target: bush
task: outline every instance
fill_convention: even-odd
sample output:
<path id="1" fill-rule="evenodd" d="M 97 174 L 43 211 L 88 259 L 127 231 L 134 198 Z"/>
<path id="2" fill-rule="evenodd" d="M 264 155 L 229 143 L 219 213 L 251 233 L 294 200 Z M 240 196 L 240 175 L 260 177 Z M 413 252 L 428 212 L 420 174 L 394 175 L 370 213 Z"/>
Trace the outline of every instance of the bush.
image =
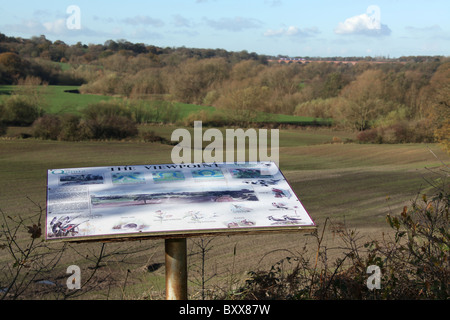
<path id="1" fill-rule="evenodd" d="M 155 143 L 159 143 L 171 145 L 175 145 L 177 143 L 167 140 L 167 139 L 156 134 L 155 133 L 154 131 L 146 131 L 141 134 L 141 138 L 146 142 Z"/>
<path id="2" fill-rule="evenodd" d="M 185 126 L 193 126 L 195 121 L 201 121 L 204 126 L 218 127 L 226 125 L 232 122 L 227 120 L 225 114 L 221 112 L 216 112 L 212 113 L 207 110 L 201 110 L 190 114 L 185 118 L 183 122 Z"/>
<path id="3" fill-rule="evenodd" d="M 111 102 L 102 102 L 88 106 L 83 112 L 85 121 L 82 125 L 86 128 L 85 132 L 89 138 L 96 139 L 122 139 L 135 136 L 139 133 L 136 124 L 132 119 L 132 113 L 124 105 L 114 101 Z"/>
<path id="4" fill-rule="evenodd" d="M 129 105 L 129 107 L 131 111 L 133 120 L 138 123 L 140 124 L 153 122 L 155 117 L 155 110 L 149 106 L 144 102 L 141 100 L 137 100 L 139 101 L 132 101 Z"/>
<path id="5" fill-rule="evenodd" d="M 393 298 L 414 299 L 420 298 L 429 299 L 448 299 L 450 295 L 450 262 L 449 258 L 450 238 L 450 231 L 449 211 L 450 197 L 449 190 L 441 189 L 429 199 L 425 193 L 421 199 L 416 199 L 409 208 L 405 206 L 400 215 L 392 216 L 388 214 L 387 219 L 389 224 L 395 231 L 394 243 L 390 247 L 378 249 L 381 257 L 387 259 L 383 266 L 385 275 L 384 279 L 385 289 Z"/>
<path id="6" fill-rule="evenodd" d="M 334 223 L 329 229 L 343 241 L 343 252 L 332 262 L 327 255 L 327 247 L 321 244 L 329 219 L 325 221 L 321 237 L 316 231 L 315 237 L 318 245 L 315 257 L 312 261 L 304 251 L 285 258 L 274 264 L 269 271 L 252 271 L 249 278 L 244 285 L 230 296 L 236 299 L 382 299 L 388 300 L 417 299 L 449 300 L 450 295 L 450 232 L 449 212 L 450 208 L 450 192 L 448 182 L 449 167 L 445 166 L 443 174 L 439 172 L 439 177 L 432 182 L 431 198 L 425 194 L 413 200 L 409 207 L 405 206 L 399 214 L 388 214 L 386 219 L 393 232 L 392 238 L 383 233 L 382 240 L 374 240 L 361 244 L 359 234 L 354 230 L 346 229 L 344 223 Z M 380 288 L 370 289 L 368 285 L 369 276 L 367 272 L 369 266 L 377 266 L 380 271 Z"/>
<path id="7" fill-rule="evenodd" d="M 7 130 L 7 125 L 4 123 L 3 118 L 3 113 L 4 107 L 1 103 L 0 105 L 0 136 L 6 134 Z"/>
<path id="8" fill-rule="evenodd" d="M 110 101 L 102 101 L 98 103 L 91 104 L 83 110 L 83 115 L 86 120 L 93 120 L 105 117 L 121 116 L 130 119 L 132 118 L 132 113 L 123 102 L 115 100 Z"/>
<path id="9" fill-rule="evenodd" d="M 88 136 L 93 139 L 122 139 L 135 136 L 139 133 L 136 125 L 133 121 L 128 118 L 121 116 L 112 116 L 105 116 L 95 119 L 87 120 L 85 124 L 88 130 Z"/>
<path id="10" fill-rule="evenodd" d="M 76 115 L 67 114 L 61 117 L 61 122 L 62 122 L 61 126 L 61 130 L 58 136 L 60 140 L 67 141 L 78 141 L 83 140 L 88 138 L 88 135 L 83 124 L 81 117 Z"/>
<path id="11" fill-rule="evenodd" d="M 413 142 L 430 142 L 428 143 L 436 142 L 436 137 L 434 134 L 434 126 L 429 122 L 431 121 L 427 119 L 423 119 L 423 120 L 416 121 L 411 123 L 411 130 L 414 134 L 415 141 Z"/>
<path id="12" fill-rule="evenodd" d="M 152 101 L 149 103 L 145 101 L 138 101 L 132 101 L 127 105 L 127 109 L 132 115 L 132 119 L 141 124 L 154 122 L 159 123 L 175 123 L 179 119 L 180 115 L 180 109 L 175 103 L 167 101 Z"/>
<path id="13" fill-rule="evenodd" d="M 434 142 L 435 137 L 434 137 L 432 128 L 429 124 L 427 120 L 422 120 L 418 121 L 409 121 L 411 122 L 403 121 L 397 122 L 387 126 L 381 126 L 365 130 L 358 133 L 357 140 L 364 143 L 419 143 Z"/>
<path id="14" fill-rule="evenodd" d="M 441 144 L 442 148 L 450 154 L 450 119 L 446 119 L 443 123 L 441 127 L 437 128 L 435 131 L 435 136 L 437 141 Z"/>
<path id="15" fill-rule="evenodd" d="M 139 133 L 136 124 L 131 118 L 131 112 L 121 104 L 113 102 L 102 102 L 88 106 L 84 111 L 84 117 L 69 114 L 64 116 L 48 115 L 42 117 L 35 121 L 33 128 L 35 137 L 46 139 L 72 141 L 76 141 L 88 139 L 122 139 L 135 136 Z"/>
<path id="16" fill-rule="evenodd" d="M 6 124 L 1 121 L 0 122 L 0 136 L 5 135 L 7 132 L 7 128 Z"/>
<path id="17" fill-rule="evenodd" d="M 53 140 L 57 140 L 60 134 L 61 129 L 62 125 L 61 121 L 59 117 L 55 115 L 45 115 L 37 120 L 33 124 L 33 136 L 37 138 Z"/>
<path id="18" fill-rule="evenodd" d="M 123 83 L 123 77 L 119 75 L 114 72 L 111 72 L 104 76 L 95 80 L 82 85 L 80 88 L 80 92 L 84 94 L 94 94 L 111 95 L 120 94 L 118 87 Z"/>
<path id="19" fill-rule="evenodd" d="M 10 125 L 21 126 L 28 126 L 32 124 L 37 118 L 43 114 L 43 111 L 41 110 L 26 97 L 19 95 L 13 95 L 5 99 L 3 111 L 3 120 L 6 124 Z"/>
<path id="20" fill-rule="evenodd" d="M 295 109 L 295 114 L 299 116 L 308 116 L 316 118 L 328 118 L 333 116 L 332 111 L 333 105 L 337 99 L 325 99 L 320 98 L 304 102 L 297 105 Z"/>
<path id="21" fill-rule="evenodd" d="M 369 130 L 360 131 L 357 135 L 357 140 L 363 143 L 373 143 L 377 142 L 380 143 L 382 142 L 382 138 L 383 137 L 379 136 L 378 131 L 377 129 L 367 129 Z"/>

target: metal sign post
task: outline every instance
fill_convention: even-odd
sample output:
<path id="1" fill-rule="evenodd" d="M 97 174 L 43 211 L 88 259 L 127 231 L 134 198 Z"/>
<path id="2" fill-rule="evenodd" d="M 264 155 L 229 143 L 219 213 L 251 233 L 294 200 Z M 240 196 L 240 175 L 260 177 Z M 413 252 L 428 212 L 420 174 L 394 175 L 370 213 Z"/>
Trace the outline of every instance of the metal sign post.
<path id="1" fill-rule="evenodd" d="M 186 238 L 179 239 L 165 239 L 165 270 L 166 292 L 166 300 L 187 300 L 188 296 L 187 291 L 187 253 Z"/>

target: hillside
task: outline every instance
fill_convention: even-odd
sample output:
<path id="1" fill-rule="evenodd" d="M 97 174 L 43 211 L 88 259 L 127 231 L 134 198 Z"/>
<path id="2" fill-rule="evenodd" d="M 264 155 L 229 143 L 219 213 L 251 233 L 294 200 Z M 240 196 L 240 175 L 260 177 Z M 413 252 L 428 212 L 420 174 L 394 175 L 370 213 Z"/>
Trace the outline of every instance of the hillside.
<path id="1" fill-rule="evenodd" d="M 0 84 L 69 85 L 78 86 L 81 95 L 73 100 L 98 101 L 90 95 L 119 97 L 133 101 L 165 101 L 188 105 L 196 105 L 196 117 L 206 122 L 217 123 L 216 113 L 201 112 L 208 106 L 220 111 L 220 120 L 237 124 L 259 121 L 264 113 L 266 122 L 291 122 L 288 117 L 297 116 L 313 119 L 332 119 L 334 125 L 357 131 L 368 131 L 360 137 L 363 142 L 421 142 L 440 141 L 446 144 L 445 133 L 448 129 L 449 83 L 450 62 L 447 57 L 403 57 L 396 59 L 381 59 L 349 57 L 311 58 L 289 63 L 277 63 L 289 58 L 264 56 L 246 52 L 229 52 L 219 49 L 213 50 L 186 48 L 160 48 L 150 45 L 110 40 L 102 44 L 68 45 L 61 41 L 50 42 L 44 36 L 27 39 L 12 38 L 2 34 L 0 38 Z M 50 100 L 48 110 L 66 107 L 56 100 Z M 272 118 L 277 113 L 285 116 Z M 46 101 L 38 101 L 42 106 Z"/>
<path id="2" fill-rule="evenodd" d="M 181 127 L 192 133 L 194 121 L 203 121 L 203 131 L 213 127 L 223 133 L 228 128 L 275 128 L 279 130 L 279 167 L 318 227 L 317 232 L 188 239 L 190 299 L 229 299 L 448 299 L 448 169 L 450 145 L 450 61 L 448 57 L 406 57 L 390 59 L 347 57 L 313 58 L 291 61 L 286 57 L 269 57 L 246 52 L 182 48 L 160 48 L 152 45 L 110 40 L 102 44 L 68 45 L 61 41 L 49 41 L 44 36 L 22 39 L 0 34 L 0 232 L 0 299 L 162 299 L 164 295 L 164 240 L 115 243 L 65 244 L 42 242 L 47 198 L 47 169 L 171 163 L 172 133 Z M 83 281 L 82 290 L 69 290 L 66 284 L 67 266 L 80 265 Z M 366 281 L 370 266 L 381 269 L 382 289 L 370 291 Z M 256 153 L 248 142 L 245 154 Z"/>

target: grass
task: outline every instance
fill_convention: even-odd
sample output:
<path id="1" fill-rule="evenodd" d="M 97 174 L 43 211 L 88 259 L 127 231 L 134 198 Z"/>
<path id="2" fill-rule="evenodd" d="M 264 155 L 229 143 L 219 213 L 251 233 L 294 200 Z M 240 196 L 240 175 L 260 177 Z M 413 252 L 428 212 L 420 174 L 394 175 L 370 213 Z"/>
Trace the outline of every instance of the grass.
<path id="1" fill-rule="evenodd" d="M 101 101 L 113 99 L 113 97 L 107 96 L 87 94 L 75 94 L 66 91 L 77 90 L 79 86 L 47 86 L 39 88 L 43 100 L 43 104 L 42 106 L 45 112 L 49 114 L 57 114 L 61 115 L 66 113 L 79 114 L 81 110 L 91 104 L 97 103 Z M 17 90 L 17 86 L 8 85 L 0 86 L 0 102 L 3 96 L 6 96 Z"/>
<path id="2" fill-rule="evenodd" d="M 47 114 L 63 114 L 67 113 L 78 114 L 89 105 L 97 103 L 101 101 L 107 101 L 113 99 L 119 99 L 121 98 L 103 95 L 85 94 L 75 94 L 67 91 L 79 90 L 79 86 L 53 86 L 39 87 L 43 102 L 42 107 Z M 328 123 L 323 119 L 318 119 L 310 117 L 305 117 L 286 115 L 263 114 L 258 122 L 270 122 L 286 124 L 309 124 Z M 205 106 L 176 102 L 175 105 L 179 111 L 179 119 L 182 120 L 189 116 L 190 114 L 202 111 L 207 111 L 213 113 L 217 111 L 215 107 Z M 19 86 L 9 85 L 0 85 L 0 102 L 6 96 L 17 90 Z M 151 106 L 153 102 L 148 100 L 147 105 Z M 60 63 L 62 67 L 67 68 L 66 64 Z"/>
<path id="3" fill-rule="evenodd" d="M 207 106 L 203 106 L 191 104 L 181 103 L 177 102 L 179 103 L 174 104 L 179 108 L 180 112 L 180 119 L 183 119 L 189 116 L 190 114 L 195 113 L 202 111 L 205 111 L 213 113 L 217 110 L 213 107 Z"/>
<path id="4" fill-rule="evenodd" d="M 261 121 L 264 122 L 268 122 L 281 124 L 285 124 L 302 125 L 302 124 L 309 125 L 331 125 L 333 120 L 329 119 L 324 119 L 320 118 L 308 117 L 290 115 L 286 115 L 280 114 L 274 115 L 266 114 L 266 117 L 263 116 Z M 266 119 L 268 118 L 269 120 Z"/>
<path id="5" fill-rule="evenodd" d="M 48 86 L 44 94 L 44 98 L 46 102 L 47 106 L 45 109 L 46 112 L 50 114 L 59 114 L 59 115 L 67 113 L 79 114 L 81 110 L 91 104 L 97 103 L 101 101 L 105 101 L 113 99 L 113 97 L 107 96 L 87 94 L 76 94 L 67 92 L 65 91 L 72 90 L 76 90 L 79 88 L 75 86 Z"/>
<path id="6" fill-rule="evenodd" d="M 61 62 L 53 62 L 55 63 L 59 66 L 62 71 L 66 71 L 71 69 L 72 67 L 69 63 Z"/>

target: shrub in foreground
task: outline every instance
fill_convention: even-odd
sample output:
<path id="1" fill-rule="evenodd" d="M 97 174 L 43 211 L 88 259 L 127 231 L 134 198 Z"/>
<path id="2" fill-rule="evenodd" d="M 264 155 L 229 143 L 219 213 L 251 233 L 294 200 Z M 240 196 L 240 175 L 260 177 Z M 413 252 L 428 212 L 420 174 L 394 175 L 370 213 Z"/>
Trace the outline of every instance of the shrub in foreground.
<path id="1" fill-rule="evenodd" d="M 327 254 L 327 247 L 321 244 L 327 223 L 324 226 L 322 236 L 316 235 L 318 247 L 314 260 L 304 252 L 287 257 L 274 264 L 269 271 L 253 271 L 249 273 L 250 277 L 242 287 L 231 295 L 231 299 L 357 299 L 414 300 L 418 299 L 447 300 L 450 296 L 450 231 L 449 211 L 450 197 L 448 181 L 448 167 L 446 167 L 445 174 L 432 183 L 437 187 L 430 197 L 424 194 L 413 201 L 409 207 L 405 206 L 399 214 L 387 214 L 387 221 L 393 232 L 392 238 L 383 235 L 383 240 L 374 240 L 361 244 L 357 231 L 347 229 L 338 224 L 331 225 L 330 230 L 341 239 L 344 244 L 342 254 L 332 263 Z M 380 269 L 380 288 L 368 288 L 368 266 Z"/>

